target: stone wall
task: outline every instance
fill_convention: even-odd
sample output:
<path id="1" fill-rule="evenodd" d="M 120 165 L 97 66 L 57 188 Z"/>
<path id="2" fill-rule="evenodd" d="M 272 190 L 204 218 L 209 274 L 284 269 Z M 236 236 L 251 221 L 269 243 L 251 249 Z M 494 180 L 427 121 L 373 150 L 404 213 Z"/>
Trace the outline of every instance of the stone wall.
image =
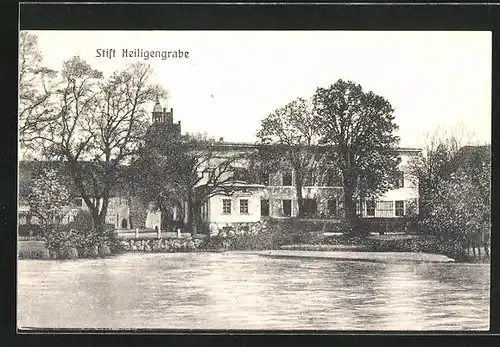
<path id="1" fill-rule="evenodd" d="M 151 239 L 133 239 L 120 241 L 121 244 L 126 252 L 193 252 L 199 250 L 202 240 L 201 238 L 185 237 L 180 238 Z"/>

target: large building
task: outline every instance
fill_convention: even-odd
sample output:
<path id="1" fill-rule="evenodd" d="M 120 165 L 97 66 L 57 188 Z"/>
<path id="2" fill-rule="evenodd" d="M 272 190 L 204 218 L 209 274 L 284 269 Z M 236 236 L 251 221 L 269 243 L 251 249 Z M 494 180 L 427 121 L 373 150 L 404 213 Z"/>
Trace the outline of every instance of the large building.
<path id="1" fill-rule="evenodd" d="M 255 222 L 265 218 L 289 218 L 298 216 L 298 205 L 295 184 L 295 172 L 291 170 L 277 170 L 264 176 L 259 183 L 236 182 L 237 189 L 232 196 L 217 195 L 210 198 L 203 204 L 201 214 L 204 221 L 211 225 L 211 229 L 216 229 L 231 223 L 246 222 Z M 406 165 L 411 157 L 419 153 L 419 149 L 409 148 L 399 148 L 401 160 L 400 169 L 394 183 L 394 188 L 375 199 L 370 199 L 358 205 L 358 214 L 364 218 L 401 218 L 409 213 L 411 208 L 415 213 L 418 209 L 418 184 L 416 180 L 409 172 Z M 317 219 L 344 219 L 343 200 L 343 188 L 338 179 L 334 180 L 326 180 L 323 184 L 305 185 L 302 189 L 302 196 L 304 200 L 304 210 L 306 218 Z M 258 146 L 253 144 L 233 143 L 218 143 L 213 146 L 220 151 L 250 151 Z"/>
<path id="2" fill-rule="evenodd" d="M 230 196 L 220 194 L 211 197 L 205 201 L 201 207 L 201 218 L 213 230 L 233 223 L 250 222 L 257 222 L 264 218 L 290 218 L 298 216 L 298 207 L 295 184 L 295 172 L 290 169 L 277 169 L 254 181 L 234 181 L 230 183 L 235 192 Z M 416 148 L 398 148 L 401 160 L 399 170 L 392 189 L 375 199 L 366 201 L 358 205 L 358 214 L 364 218 L 401 218 L 410 212 L 410 209 L 418 210 L 418 182 L 410 173 L 407 168 L 407 164 L 410 158 L 418 154 L 420 150 Z M 343 202 L 343 189 L 339 179 L 325 179 L 321 184 L 305 185 L 302 190 L 306 218 L 327 219 L 340 219 L 344 218 Z M 220 162 L 232 157 L 239 158 L 231 164 L 241 168 L 248 168 L 249 160 L 253 153 L 259 150 L 260 145 L 252 143 L 244 143 L 226 142 L 221 139 L 211 144 L 214 160 L 206 165 L 217 165 L 217 159 Z M 146 226 L 152 228 L 161 226 L 161 213 L 153 212 L 148 215 Z M 172 117 L 167 117 L 163 125 L 162 131 L 172 131 L 180 134 L 180 123 L 174 124 Z M 157 111 L 161 109 L 161 105 L 157 103 L 153 112 L 153 127 L 157 126 Z M 198 187 L 203 186 L 208 181 L 200 181 Z M 180 219 L 178 210 L 173 213 Z M 156 136 L 162 136 L 156 131 Z"/>
<path id="3" fill-rule="evenodd" d="M 290 169 L 277 169 L 260 176 L 258 180 L 244 180 L 231 182 L 234 193 L 230 196 L 220 194 L 209 197 L 201 206 L 201 219 L 214 230 L 232 223 L 256 222 L 266 218 L 290 218 L 298 216 L 298 207 L 295 184 L 295 172 Z M 399 153 L 401 158 L 400 169 L 395 181 L 394 188 L 376 199 L 364 201 L 358 205 L 358 214 L 364 218 L 400 218 L 408 214 L 410 209 L 418 209 L 418 183 L 407 169 L 408 160 L 420 152 L 417 148 L 400 148 Z M 327 177 L 327 179 L 302 187 L 302 193 L 306 218 L 319 219 L 344 219 L 343 200 L 343 189 L 338 177 Z M 118 229 L 144 228 L 153 229 L 163 227 L 161 212 L 156 211 L 138 213 L 138 203 L 131 207 L 133 198 L 122 192 L 113 194 L 108 207 L 106 222 L 113 225 Z M 231 163 L 237 168 L 248 169 L 250 157 L 260 148 L 258 144 L 226 142 L 221 139 L 211 144 L 213 158 L 206 166 L 216 166 L 218 162 L 234 157 L 239 158 Z M 157 100 L 152 113 L 152 124 L 148 132 L 148 137 L 165 136 L 166 133 L 181 137 L 181 122 L 174 123 L 172 107 L 168 112 Z M 88 209 L 80 198 L 76 196 L 70 206 L 66 207 L 67 211 L 63 222 L 71 221 L 79 209 Z M 187 208 L 181 209 L 173 209 L 172 214 L 174 220 L 187 220 Z M 207 181 L 201 180 L 194 190 L 202 188 Z M 200 174 L 201 175 L 210 167 L 201 167 Z M 24 215 L 29 215 L 27 208 L 23 205 Z"/>

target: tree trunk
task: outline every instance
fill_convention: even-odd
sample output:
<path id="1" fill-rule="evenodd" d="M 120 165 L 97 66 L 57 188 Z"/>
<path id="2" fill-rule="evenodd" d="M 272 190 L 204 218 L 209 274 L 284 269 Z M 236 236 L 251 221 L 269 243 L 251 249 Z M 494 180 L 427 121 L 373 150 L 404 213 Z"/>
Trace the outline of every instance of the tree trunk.
<path id="1" fill-rule="evenodd" d="M 194 225 L 194 229 L 193 234 L 198 233 L 200 232 L 201 228 L 202 221 L 201 218 L 201 207 L 202 203 L 200 200 L 196 199 L 195 200 L 193 206 L 193 213 Z"/>
<path id="2" fill-rule="evenodd" d="M 169 232 L 173 230 L 169 230 L 169 226 L 171 226 L 172 225 L 171 220 L 172 219 L 171 216 L 170 211 L 166 208 L 162 206 L 160 208 L 161 221 L 160 224 L 160 228 L 162 231 L 166 231 Z"/>
<path id="3" fill-rule="evenodd" d="M 194 211 L 194 194 L 191 192 L 189 192 L 187 202 L 187 209 L 188 209 L 186 225 L 187 229 L 187 232 L 194 233 L 195 233 L 194 216 L 195 216 Z"/>
<path id="4" fill-rule="evenodd" d="M 298 205 L 298 217 L 300 218 L 304 218 L 305 214 L 304 207 L 304 201 L 302 193 L 302 182 L 298 183 L 296 181 L 296 194 Z"/>
<path id="5" fill-rule="evenodd" d="M 95 208 L 90 208 L 94 226 L 94 231 L 98 231 L 99 229 L 102 225 L 100 222 L 99 213 L 97 209 Z"/>
<path id="6" fill-rule="evenodd" d="M 353 190 L 351 186 L 344 184 L 344 201 L 345 217 L 349 225 L 351 233 L 355 232 L 358 225 L 358 218 L 356 213 L 356 209 L 355 202 L 353 198 Z"/>
<path id="7" fill-rule="evenodd" d="M 105 231 L 106 221 L 106 216 L 108 208 L 109 202 L 109 195 L 107 192 L 106 194 L 103 198 L 103 202 L 102 207 L 99 213 L 99 224 L 100 229 L 98 229 L 98 231 L 103 232 Z M 97 207 L 99 210 L 99 203 L 98 201 L 98 207 Z M 119 225 L 116 227 L 119 228 Z M 117 222 L 120 223 L 120 221 Z"/>
<path id="8" fill-rule="evenodd" d="M 127 198 L 129 210 L 129 225 L 130 229 L 134 229 L 133 217 L 132 200 L 130 196 L 127 197 Z"/>

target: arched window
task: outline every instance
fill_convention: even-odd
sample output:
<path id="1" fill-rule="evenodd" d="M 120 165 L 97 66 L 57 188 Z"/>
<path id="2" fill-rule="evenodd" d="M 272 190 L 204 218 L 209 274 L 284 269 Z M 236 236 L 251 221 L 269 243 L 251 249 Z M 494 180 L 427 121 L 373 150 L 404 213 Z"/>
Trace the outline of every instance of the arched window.
<path id="1" fill-rule="evenodd" d="M 128 223 L 126 219 L 124 219 L 126 218 L 122 219 L 121 226 L 122 229 L 127 229 L 128 227 Z"/>

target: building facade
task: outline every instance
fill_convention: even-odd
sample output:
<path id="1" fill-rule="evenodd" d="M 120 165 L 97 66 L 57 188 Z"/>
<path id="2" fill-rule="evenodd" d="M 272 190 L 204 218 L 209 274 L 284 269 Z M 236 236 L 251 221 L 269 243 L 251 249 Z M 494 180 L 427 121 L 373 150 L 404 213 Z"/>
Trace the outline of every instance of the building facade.
<path id="1" fill-rule="evenodd" d="M 295 174 L 294 170 L 277 168 L 273 172 L 269 172 L 257 181 L 234 181 L 230 183 L 234 189 L 231 195 L 220 194 L 212 196 L 202 203 L 200 214 L 202 221 L 214 229 L 234 223 L 255 222 L 268 218 L 292 218 L 298 216 L 298 207 L 295 184 Z M 358 215 L 363 218 L 401 218 L 409 213 L 418 211 L 418 182 L 410 173 L 407 166 L 409 160 L 421 151 L 415 148 L 400 148 L 399 152 L 401 160 L 398 174 L 395 178 L 394 188 L 375 199 L 368 199 L 358 204 L 357 209 Z M 343 187 L 339 178 L 327 180 L 321 184 L 305 185 L 302 190 L 306 218 L 338 220 L 344 219 L 343 198 Z M 123 193 L 111 196 L 105 221 L 120 230 L 135 228 L 162 229 L 162 217 L 160 212 L 147 207 L 145 213 L 138 213 L 139 202 L 133 206 L 131 197 Z M 213 158 L 200 168 L 200 175 L 204 175 L 205 170 L 209 169 L 230 158 L 238 158 L 230 164 L 237 169 L 248 170 L 252 156 L 259 149 L 259 145 L 251 143 L 243 143 L 225 142 L 221 140 L 211 144 Z M 181 137 L 181 124 L 173 122 L 173 108 L 168 113 L 157 100 L 152 113 L 152 124 L 147 134 L 148 138 L 170 135 Z M 64 207 L 68 212 L 64 214 L 63 223 L 71 222 L 80 210 L 89 210 L 81 198 L 75 197 L 69 206 Z M 187 206 L 181 210 L 175 209 L 172 213 L 174 220 L 187 220 Z M 29 208 L 23 205 L 23 217 L 29 216 Z M 207 180 L 201 180 L 195 189 L 207 184 Z"/>
<path id="2" fill-rule="evenodd" d="M 270 173 L 257 184 L 251 184 L 240 182 L 231 196 L 217 195 L 210 198 L 202 206 L 201 216 L 204 222 L 210 225 L 210 230 L 215 230 L 233 223 L 256 222 L 266 218 L 292 218 L 298 216 L 298 204 L 295 183 L 295 171 L 286 169 Z M 374 199 L 367 199 L 358 204 L 357 209 L 358 215 L 363 218 L 387 218 L 396 219 L 418 211 L 418 182 L 410 173 L 407 165 L 410 158 L 418 154 L 420 150 L 412 148 L 399 148 L 401 161 L 398 173 L 395 179 L 394 188 L 388 191 Z M 345 216 L 343 206 L 343 188 L 339 180 L 334 180 L 322 185 L 305 185 L 302 190 L 305 218 L 327 220 L 342 220 Z M 252 144 L 232 143 L 216 143 L 215 148 L 238 152 L 257 146 Z"/>

